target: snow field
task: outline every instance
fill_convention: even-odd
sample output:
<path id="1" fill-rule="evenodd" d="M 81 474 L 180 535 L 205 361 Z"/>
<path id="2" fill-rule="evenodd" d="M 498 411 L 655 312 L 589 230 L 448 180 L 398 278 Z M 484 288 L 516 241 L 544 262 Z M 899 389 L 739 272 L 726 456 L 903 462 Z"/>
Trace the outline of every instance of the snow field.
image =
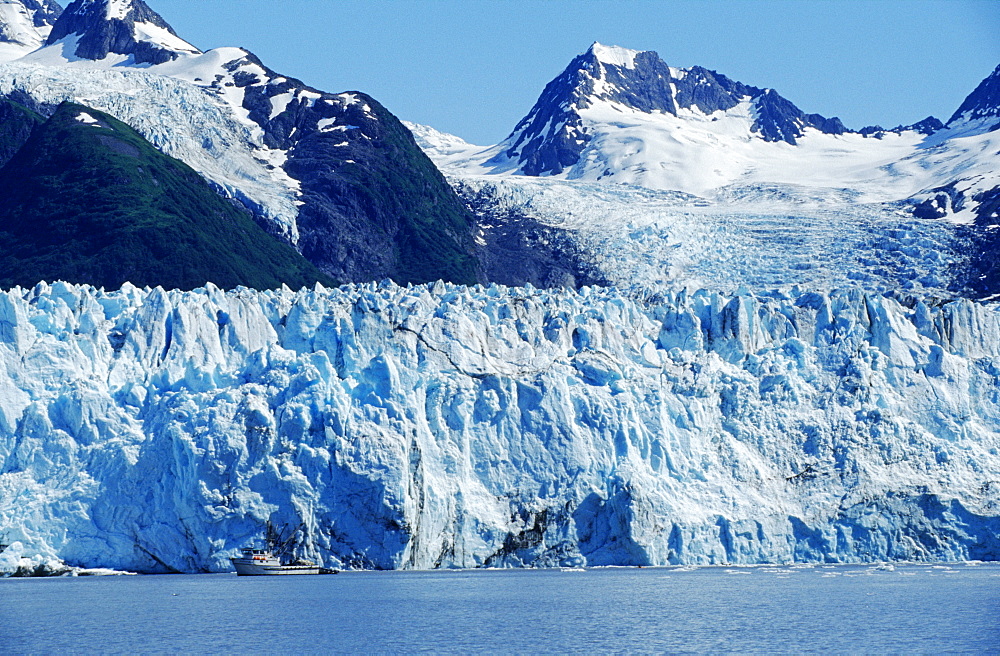
<path id="1" fill-rule="evenodd" d="M 956 181 L 959 189 L 969 197 L 1000 184 L 996 168 L 1000 132 L 989 132 L 988 119 L 972 125 L 960 124 L 927 137 L 914 132 L 886 133 L 881 139 L 857 134 L 827 135 L 808 127 L 797 145 L 763 141 L 750 130 L 755 120 L 749 100 L 729 110 L 706 115 L 696 109 L 681 109 L 678 116 L 662 113 L 644 113 L 612 102 L 593 100 L 587 108 L 578 110 L 590 139 L 578 162 L 560 174 L 546 179 L 615 183 L 665 191 L 677 191 L 711 198 L 729 187 L 806 187 L 831 193 L 850 189 L 855 203 L 883 203 L 904 200 Z M 504 164 L 487 164 L 510 146 L 507 141 L 492 147 L 471 146 L 456 137 L 418 126 L 418 142 L 445 173 L 456 178 L 485 176 L 516 177 L 519 172 L 517 160 Z M 976 204 L 970 201 L 964 209 L 949 218 L 955 223 L 971 223 Z"/>
<path id="2" fill-rule="evenodd" d="M 0 44 L 0 62 L 4 62 L 19 58 L 41 46 L 50 28 L 39 28 L 35 27 L 32 13 L 18 0 L 0 0 L 0 40 L 6 41 Z"/>

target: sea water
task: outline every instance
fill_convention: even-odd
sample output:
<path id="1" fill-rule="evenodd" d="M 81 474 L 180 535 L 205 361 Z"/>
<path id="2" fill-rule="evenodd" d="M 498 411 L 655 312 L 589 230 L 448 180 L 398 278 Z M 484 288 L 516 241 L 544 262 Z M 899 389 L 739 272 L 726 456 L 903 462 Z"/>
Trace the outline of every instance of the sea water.
<path id="1" fill-rule="evenodd" d="M 705 652 L 1000 653 L 1000 564 L 960 565 L 706 567 L 638 569 L 434 571 L 430 572 L 345 572 L 335 576 L 247 577 L 222 574 L 0 580 L 0 653 L 352 653 Z"/>

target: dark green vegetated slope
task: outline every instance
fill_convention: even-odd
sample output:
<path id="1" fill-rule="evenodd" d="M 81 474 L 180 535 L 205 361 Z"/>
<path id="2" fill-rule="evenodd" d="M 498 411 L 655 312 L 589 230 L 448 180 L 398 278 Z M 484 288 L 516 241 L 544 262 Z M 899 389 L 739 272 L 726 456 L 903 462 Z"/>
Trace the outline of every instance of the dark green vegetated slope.
<path id="1" fill-rule="evenodd" d="M 441 280 L 474 285 L 479 277 L 472 235 L 475 220 L 428 157 L 422 152 L 405 126 L 374 99 L 357 91 L 350 93 L 357 101 L 346 104 L 337 116 L 335 130 L 311 132 L 293 147 L 285 170 L 302 183 L 302 206 L 298 220 L 301 252 L 322 270 L 345 280 L 360 281 L 387 276 L 402 284 Z"/>
<path id="2" fill-rule="evenodd" d="M 12 101 L 0 98 L 0 167 L 6 164 L 28 139 L 34 129 L 45 121 L 44 117 L 24 106 Z"/>
<path id="3" fill-rule="evenodd" d="M 48 121 L 37 127 L 17 154 L 0 171 L 0 287 L 31 286 L 42 280 L 61 280 L 116 289 L 126 281 L 142 286 L 189 289 L 212 282 L 221 287 L 275 288 L 284 283 L 294 288 L 315 283 L 336 284 L 290 247 L 264 232 L 250 217 L 216 194 L 196 172 L 178 160 L 162 154 L 130 127 L 106 114 L 77 104 L 63 103 Z"/>

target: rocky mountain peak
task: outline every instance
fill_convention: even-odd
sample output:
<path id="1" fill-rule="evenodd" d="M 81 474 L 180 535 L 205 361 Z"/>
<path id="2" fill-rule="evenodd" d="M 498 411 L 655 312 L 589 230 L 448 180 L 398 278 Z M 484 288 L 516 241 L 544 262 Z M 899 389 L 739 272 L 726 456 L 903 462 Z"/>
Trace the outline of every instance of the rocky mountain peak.
<path id="1" fill-rule="evenodd" d="M 948 122 L 949 128 L 958 123 L 993 117 L 1000 119 L 1000 65 L 992 73 L 980 83 L 977 87 L 965 100 Z M 998 122 L 989 129 L 994 130 L 1000 129 L 1000 122 Z"/>
<path id="2" fill-rule="evenodd" d="M 75 0 L 62 12 L 46 42 L 50 45 L 76 37 L 76 48 L 72 54 L 83 59 L 102 60 L 113 54 L 133 57 L 136 63 L 160 64 L 175 59 L 182 54 L 198 54 L 199 50 L 179 37 L 165 20 L 141 0 Z"/>
<path id="3" fill-rule="evenodd" d="M 663 111 L 676 114 L 676 105 L 670 85 L 672 78 L 671 70 L 654 51 L 638 51 L 616 46 L 607 46 L 595 42 L 587 52 L 579 58 L 594 83 L 584 91 L 593 99 L 612 102 L 645 112 Z M 588 59 L 595 63 L 591 67 Z"/>
<path id="4" fill-rule="evenodd" d="M 56 20 L 62 12 L 62 8 L 56 3 L 49 0 L 0 0 L 0 44 L 7 44 L 23 48 L 28 51 L 42 45 Z"/>
<path id="5" fill-rule="evenodd" d="M 640 51 L 594 42 L 586 52 L 574 58 L 563 72 L 546 86 L 535 105 L 504 143 L 505 148 L 492 163 L 519 161 L 521 171 L 528 175 L 558 174 L 577 163 L 594 134 L 586 119 L 587 109 L 606 103 L 620 110 L 631 110 L 647 114 L 665 114 L 680 116 L 680 110 L 694 110 L 706 115 L 735 108 L 741 103 L 750 103 L 748 114 L 754 116 L 750 132 L 764 141 L 782 141 L 795 145 L 807 127 L 835 135 L 847 131 L 839 119 L 805 113 L 772 89 L 762 89 L 742 84 L 714 71 L 698 66 L 685 69 L 669 67 L 655 51 Z"/>
<path id="6" fill-rule="evenodd" d="M 595 41 L 586 53 L 601 63 L 629 69 L 634 69 L 636 65 L 635 59 L 642 52 L 617 46 L 607 46 Z"/>

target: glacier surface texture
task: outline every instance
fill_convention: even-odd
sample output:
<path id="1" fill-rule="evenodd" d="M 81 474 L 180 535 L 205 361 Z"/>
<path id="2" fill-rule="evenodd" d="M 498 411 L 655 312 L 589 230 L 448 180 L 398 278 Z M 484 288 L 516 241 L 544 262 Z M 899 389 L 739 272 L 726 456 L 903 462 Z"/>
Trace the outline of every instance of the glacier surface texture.
<path id="1" fill-rule="evenodd" d="M 678 564 L 990 559 L 1000 557 L 1000 318 L 996 306 L 960 300 L 933 305 L 855 291 L 765 294 L 670 291 L 639 299 L 611 289 L 558 290 L 434 285 L 403 288 L 388 282 L 331 289 L 221 292 L 213 287 L 187 292 L 125 288 L 110 292 L 60 283 L 0 293 L 0 537 L 12 545 L 0 555 L 0 569 L 50 562 L 143 571 L 224 571 L 237 550 L 260 536 L 265 520 L 302 527 L 298 555 L 339 568 Z"/>

